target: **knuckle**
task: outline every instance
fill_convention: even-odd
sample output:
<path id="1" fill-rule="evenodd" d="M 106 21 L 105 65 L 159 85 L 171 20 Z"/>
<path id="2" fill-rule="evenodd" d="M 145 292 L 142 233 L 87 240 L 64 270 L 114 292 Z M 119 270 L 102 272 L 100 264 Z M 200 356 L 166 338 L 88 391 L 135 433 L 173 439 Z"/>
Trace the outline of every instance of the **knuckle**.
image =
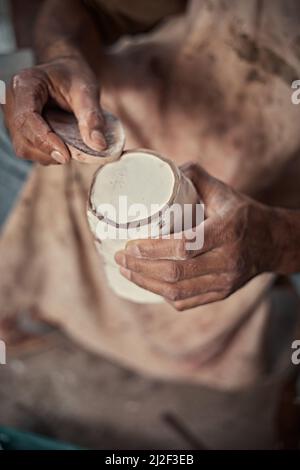
<path id="1" fill-rule="evenodd" d="M 229 250 L 227 254 L 227 263 L 228 271 L 232 273 L 239 271 L 241 263 L 240 259 L 239 258 L 236 253 L 237 253 L 237 250 Z"/>
<path id="2" fill-rule="evenodd" d="M 34 78 L 36 77 L 36 69 L 34 68 L 28 68 L 20 71 L 13 75 L 12 79 L 11 80 L 12 87 L 13 89 L 17 88 L 26 84 Z"/>
<path id="3" fill-rule="evenodd" d="M 191 171 L 197 173 L 195 172 L 199 171 L 199 164 L 195 162 L 190 162 L 189 168 Z"/>
<path id="4" fill-rule="evenodd" d="M 46 75 L 44 71 L 39 67 L 34 67 L 32 68 L 24 69 L 14 75 L 11 80 L 11 89 L 14 91 L 12 92 L 24 89 L 24 93 L 29 93 L 40 96 L 46 96 L 47 92 L 47 84 Z"/>
<path id="5" fill-rule="evenodd" d="M 53 150 L 53 148 L 49 143 L 47 139 L 47 133 L 44 133 L 42 129 L 34 135 L 34 145 L 40 149 L 45 155 L 50 156 L 50 155 Z"/>
<path id="6" fill-rule="evenodd" d="M 222 299 L 224 299 L 230 296 L 234 290 L 235 282 L 235 277 L 233 276 L 227 276 L 227 278 L 221 290 L 220 294 Z"/>
<path id="7" fill-rule="evenodd" d="M 102 119 L 100 111 L 97 110 L 92 108 L 93 109 L 88 109 L 83 111 L 77 119 L 78 119 L 78 123 L 81 128 L 87 128 L 85 129 L 94 128 L 98 128 L 102 123 Z"/>

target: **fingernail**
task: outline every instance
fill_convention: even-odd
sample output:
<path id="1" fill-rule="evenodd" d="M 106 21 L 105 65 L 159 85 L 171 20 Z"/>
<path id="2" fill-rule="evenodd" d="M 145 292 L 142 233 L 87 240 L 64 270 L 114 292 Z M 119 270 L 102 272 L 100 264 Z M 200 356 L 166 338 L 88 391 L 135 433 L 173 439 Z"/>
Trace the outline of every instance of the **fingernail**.
<path id="1" fill-rule="evenodd" d="M 106 149 L 107 145 L 105 139 L 100 131 L 94 130 L 91 133 L 91 138 L 94 143 L 102 147 L 101 148 L 102 150 Z"/>
<path id="2" fill-rule="evenodd" d="M 120 273 L 126 278 L 130 280 L 131 276 L 131 271 L 125 268 L 121 267 L 120 269 Z"/>
<path id="3" fill-rule="evenodd" d="M 67 163 L 68 159 L 67 161 L 66 157 L 56 150 L 54 150 L 53 152 L 52 150 L 51 156 L 53 159 L 62 164 Z"/>
<path id="4" fill-rule="evenodd" d="M 141 253 L 139 247 L 135 244 L 131 244 L 131 243 L 126 246 L 126 252 L 131 255 L 136 257 L 140 257 L 141 255 Z"/>
<path id="5" fill-rule="evenodd" d="M 117 263 L 118 264 L 126 268 L 126 255 L 121 251 L 120 251 L 115 254 L 115 260 Z"/>

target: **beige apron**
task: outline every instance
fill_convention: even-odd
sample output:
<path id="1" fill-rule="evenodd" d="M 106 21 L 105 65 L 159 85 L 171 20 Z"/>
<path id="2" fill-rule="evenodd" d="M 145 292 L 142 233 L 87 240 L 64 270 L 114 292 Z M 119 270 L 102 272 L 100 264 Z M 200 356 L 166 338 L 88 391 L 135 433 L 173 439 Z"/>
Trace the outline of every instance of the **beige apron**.
<path id="1" fill-rule="evenodd" d="M 180 164 L 195 159 L 211 173 L 242 191 L 257 196 L 280 184 L 280 176 L 297 154 L 300 142 L 299 121 L 300 107 L 291 104 L 291 81 L 300 75 L 298 23 L 300 16 L 300 8 L 295 0 L 269 2 L 216 0 L 212 1 L 190 1 L 187 11 L 168 19 L 149 33 L 123 39 L 107 50 L 105 62 L 101 64 L 102 104 L 122 120 L 126 130 L 127 148 L 146 147 L 156 150 Z M 44 167 L 36 166 L 15 209 L 7 223 L 0 242 L 0 315 L 2 319 L 23 310 L 33 311 L 44 319 L 60 326 L 85 347 L 148 374 L 166 379 L 205 384 L 227 388 L 241 387 L 256 382 L 266 374 L 264 355 L 266 336 L 272 317 L 269 307 L 268 292 L 274 276 L 267 274 L 259 276 L 224 301 L 178 313 L 169 305 L 139 305 L 118 298 L 107 286 L 101 261 L 96 253 L 85 217 L 87 194 L 95 167 L 74 162 L 66 166 Z M 298 194 L 281 192 L 282 205 L 298 206 Z"/>

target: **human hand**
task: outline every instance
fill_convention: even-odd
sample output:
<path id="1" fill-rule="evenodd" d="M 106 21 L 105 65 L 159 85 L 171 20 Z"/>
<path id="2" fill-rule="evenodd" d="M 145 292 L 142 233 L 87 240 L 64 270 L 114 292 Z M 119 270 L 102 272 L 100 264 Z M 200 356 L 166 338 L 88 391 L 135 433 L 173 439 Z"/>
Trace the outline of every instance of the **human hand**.
<path id="1" fill-rule="evenodd" d="M 44 107 L 47 102 L 51 101 L 63 109 L 74 113 L 77 119 L 82 138 L 86 145 L 98 151 L 106 149 L 106 143 L 102 132 L 104 124 L 99 97 L 99 86 L 93 73 L 87 64 L 82 60 L 70 57 L 58 59 L 48 63 L 24 70 L 13 77 L 10 87 L 8 88 L 6 105 L 3 106 L 5 122 L 10 134 L 15 151 L 18 157 L 39 162 L 46 165 L 53 163 L 67 163 L 71 157 L 65 144 L 50 128 L 43 118 L 42 113 Z"/>
<path id="2" fill-rule="evenodd" d="M 253 277 L 264 271 L 272 271 L 274 258 L 271 224 L 274 215 L 271 209 L 236 191 L 208 174 L 198 164 L 186 164 L 181 169 L 193 182 L 205 207 L 206 220 L 204 221 L 204 245 L 194 250 L 187 250 L 186 241 L 192 239 L 183 232 L 181 238 L 159 239 L 131 240 L 126 244 L 126 249 L 117 253 L 115 257 L 117 263 L 121 266 L 120 271 L 128 279 L 140 286 L 162 296 L 179 311 L 225 299 Z M 193 230 L 203 230 L 200 226 Z"/>

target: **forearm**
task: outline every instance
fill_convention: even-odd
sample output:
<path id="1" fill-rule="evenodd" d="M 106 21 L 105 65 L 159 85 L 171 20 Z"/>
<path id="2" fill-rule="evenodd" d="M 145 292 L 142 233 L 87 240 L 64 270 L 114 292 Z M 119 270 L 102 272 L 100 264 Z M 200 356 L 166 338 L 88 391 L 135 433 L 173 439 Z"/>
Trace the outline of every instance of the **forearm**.
<path id="1" fill-rule="evenodd" d="M 47 0 L 43 6 L 37 20 L 35 35 L 35 49 L 37 57 L 39 63 L 45 63 L 56 59 L 68 57 L 76 58 L 87 61 L 92 68 L 95 68 L 94 64 L 98 62 L 101 49 L 101 37 L 93 20 L 82 1 L 78 0 Z"/>

